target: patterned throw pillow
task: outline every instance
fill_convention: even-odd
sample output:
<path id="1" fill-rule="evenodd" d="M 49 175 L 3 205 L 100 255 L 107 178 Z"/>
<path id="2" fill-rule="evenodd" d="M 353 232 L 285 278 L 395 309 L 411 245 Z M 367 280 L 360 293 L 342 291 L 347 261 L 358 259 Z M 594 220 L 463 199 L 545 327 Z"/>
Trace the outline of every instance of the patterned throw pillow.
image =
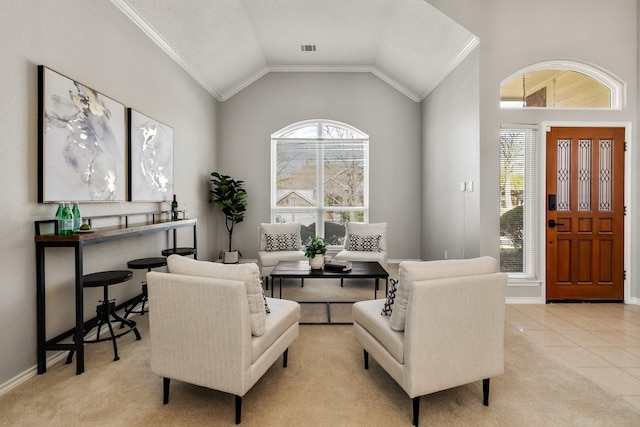
<path id="1" fill-rule="evenodd" d="M 291 251 L 298 250 L 298 235 L 294 233 L 290 233 L 288 234 L 265 234 L 266 240 L 266 246 L 265 250 L 268 252 L 275 251 Z"/>
<path id="2" fill-rule="evenodd" d="M 263 281 L 264 280 L 260 279 L 260 283 L 261 287 L 262 295 L 264 303 L 265 312 L 266 314 L 270 314 L 270 309 L 267 302 L 264 290 Z"/>
<path id="3" fill-rule="evenodd" d="M 395 300 L 397 289 L 397 285 L 398 281 L 392 278 L 390 279 L 391 285 L 388 290 L 386 299 L 381 315 L 388 316 L 392 314 L 393 305 Z"/>
<path id="4" fill-rule="evenodd" d="M 350 251 L 357 251 L 378 252 L 380 251 L 379 244 L 381 236 L 380 235 L 364 236 L 349 234 L 348 238 L 347 247 L 346 249 Z"/>

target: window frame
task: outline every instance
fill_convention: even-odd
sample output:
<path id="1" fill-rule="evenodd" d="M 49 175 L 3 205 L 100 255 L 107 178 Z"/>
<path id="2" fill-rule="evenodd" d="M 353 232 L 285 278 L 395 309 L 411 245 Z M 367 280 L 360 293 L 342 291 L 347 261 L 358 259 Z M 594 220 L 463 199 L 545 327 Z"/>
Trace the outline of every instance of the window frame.
<path id="1" fill-rule="evenodd" d="M 271 135 L 270 184 L 270 218 L 272 223 L 277 222 L 278 212 L 314 212 L 316 216 L 316 226 L 315 235 L 324 237 L 324 226 L 327 213 L 332 211 L 351 212 L 363 212 L 363 221 L 368 223 L 369 217 L 369 135 L 350 125 L 337 121 L 325 119 L 311 119 L 290 124 Z M 315 143 L 318 152 L 316 174 L 317 206 L 277 206 L 277 157 L 278 141 L 290 141 Z M 325 205 L 324 194 L 324 167 L 320 167 L 324 162 L 325 145 L 335 142 L 346 143 L 357 143 L 362 145 L 364 154 L 363 161 L 363 206 L 345 206 Z M 325 125 L 346 130 L 356 136 L 352 138 L 331 138 L 323 137 L 323 129 Z M 314 137 L 287 137 L 287 135 L 297 129 L 316 126 L 316 133 Z M 343 245 L 328 245 L 329 250 L 339 248 Z"/>
<path id="2" fill-rule="evenodd" d="M 540 282 L 540 260 L 538 251 L 540 227 L 538 204 L 541 196 L 538 176 L 540 172 L 538 167 L 545 164 L 540 162 L 539 153 L 539 142 L 540 127 L 536 125 L 520 124 L 502 124 L 500 128 L 500 139 L 503 132 L 507 131 L 522 132 L 529 134 L 525 138 L 524 159 L 523 236 L 523 272 L 507 272 L 510 284 L 520 282 Z M 501 196 L 498 203 L 502 201 Z M 502 159 L 499 158 L 499 165 Z"/>

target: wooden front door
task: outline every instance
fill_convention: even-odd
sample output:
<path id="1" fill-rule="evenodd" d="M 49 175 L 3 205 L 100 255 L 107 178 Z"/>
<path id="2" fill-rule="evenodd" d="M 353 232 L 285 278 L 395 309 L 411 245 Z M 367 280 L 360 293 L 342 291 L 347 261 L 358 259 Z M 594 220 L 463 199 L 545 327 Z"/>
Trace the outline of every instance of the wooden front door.
<path id="1" fill-rule="evenodd" d="M 625 128 L 570 128 L 554 127 L 547 133 L 546 186 L 546 297 L 548 301 L 559 300 L 603 300 L 622 301 L 624 297 L 624 168 Z"/>

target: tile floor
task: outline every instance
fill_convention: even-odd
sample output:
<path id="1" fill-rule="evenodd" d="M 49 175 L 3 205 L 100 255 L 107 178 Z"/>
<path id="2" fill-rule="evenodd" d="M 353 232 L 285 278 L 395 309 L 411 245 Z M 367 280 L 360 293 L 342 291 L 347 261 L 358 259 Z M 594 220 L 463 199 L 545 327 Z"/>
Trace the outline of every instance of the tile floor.
<path id="1" fill-rule="evenodd" d="M 640 409 L 640 306 L 619 304 L 564 304 L 528 305 L 512 304 L 507 306 L 506 317 L 507 326 L 515 327 L 525 336 L 538 343 L 568 367 L 589 378 L 603 388 L 622 397 Z"/>

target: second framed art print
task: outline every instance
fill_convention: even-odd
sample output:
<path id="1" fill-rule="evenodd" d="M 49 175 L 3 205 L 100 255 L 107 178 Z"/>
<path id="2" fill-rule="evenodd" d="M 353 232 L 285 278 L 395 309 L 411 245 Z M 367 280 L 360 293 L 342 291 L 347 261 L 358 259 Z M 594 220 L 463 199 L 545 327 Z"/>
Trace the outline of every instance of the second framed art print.
<path id="1" fill-rule="evenodd" d="M 174 179 L 173 174 L 173 130 L 174 129 L 129 107 L 128 111 L 129 133 L 129 158 L 130 166 L 129 170 L 130 200 L 143 202 L 156 201 L 168 201 L 172 199 Z"/>

